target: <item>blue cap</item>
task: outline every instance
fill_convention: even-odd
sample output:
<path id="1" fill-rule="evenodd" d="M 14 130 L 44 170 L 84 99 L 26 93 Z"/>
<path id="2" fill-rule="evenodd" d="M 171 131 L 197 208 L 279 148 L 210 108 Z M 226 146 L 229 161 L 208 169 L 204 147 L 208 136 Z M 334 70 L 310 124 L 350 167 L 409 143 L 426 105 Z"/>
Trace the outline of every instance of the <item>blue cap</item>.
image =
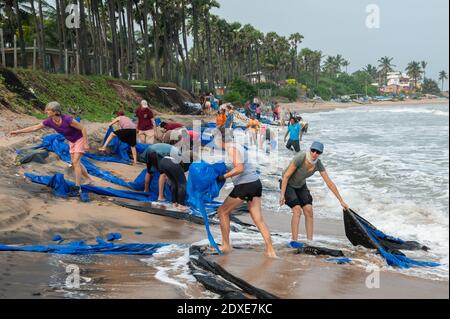
<path id="1" fill-rule="evenodd" d="M 320 153 L 324 153 L 324 145 L 321 143 L 316 141 L 316 142 L 313 143 L 311 147 L 311 150 L 316 150 L 322 152 Z"/>

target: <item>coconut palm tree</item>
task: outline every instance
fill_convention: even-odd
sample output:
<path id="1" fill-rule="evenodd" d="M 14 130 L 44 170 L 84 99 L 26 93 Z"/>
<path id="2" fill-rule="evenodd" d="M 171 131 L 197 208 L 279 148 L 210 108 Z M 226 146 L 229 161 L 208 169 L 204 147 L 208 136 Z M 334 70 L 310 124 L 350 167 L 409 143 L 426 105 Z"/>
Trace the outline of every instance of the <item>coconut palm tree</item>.
<path id="1" fill-rule="evenodd" d="M 424 79 L 426 79 L 426 71 L 428 64 L 426 61 L 421 61 L 421 66 L 423 71 Z"/>
<path id="2" fill-rule="evenodd" d="M 423 71 L 421 67 L 421 63 L 416 61 L 413 61 L 409 63 L 406 69 L 408 76 L 409 76 L 413 79 L 414 83 L 414 88 L 417 89 L 418 85 L 418 81 L 423 77 L 421 76 Z"/>
<path id="3" fill-rule="evenodd" d="M 383 82 L 383 84 L 386 84 L 387 80 L 387 73 L 392 72 L 395 70 L 392 68 L 396 67 L 393 63 L 392 65 L 393 58 L 386 56 L 384 57 L 383 57 L 378 60 L 379 64 L 378 71 L 379 69 L 379 73 L 380 79 L 379 77 L 380 86 Z"/>
<path id="4" fill-rule="evenodd" d="M 445 80 L 448 80 L 448 75 L 445 70 L 444 70 L 439 73 L 439 80 L 441 81 L 442 85 L 442 91 L 444 91 L 444 84 Z"/>

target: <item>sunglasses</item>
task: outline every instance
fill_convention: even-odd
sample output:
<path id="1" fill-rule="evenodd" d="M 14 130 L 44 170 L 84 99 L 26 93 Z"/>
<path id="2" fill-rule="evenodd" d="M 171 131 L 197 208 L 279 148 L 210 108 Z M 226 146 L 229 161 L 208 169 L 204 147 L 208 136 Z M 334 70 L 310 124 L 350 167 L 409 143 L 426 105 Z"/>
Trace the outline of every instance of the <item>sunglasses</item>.
<path id="1" fill-rule="evenodd" d="M 323 155 L 321 154 L 323 153 L 317 150 L 311 150 L 312 153 L 315 153 L 319 155 Z"/>

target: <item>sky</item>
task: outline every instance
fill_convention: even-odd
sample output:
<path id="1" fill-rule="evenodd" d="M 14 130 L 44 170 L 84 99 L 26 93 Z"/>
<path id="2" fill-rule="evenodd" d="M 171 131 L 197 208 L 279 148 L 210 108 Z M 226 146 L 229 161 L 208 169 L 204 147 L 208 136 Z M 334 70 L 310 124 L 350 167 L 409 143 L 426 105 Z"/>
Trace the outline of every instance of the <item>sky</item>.
<path id="1" fill-rule="evenodd" d="M 320 50 L 326 55 L 341 54 L 352 63 L 348 70 L 353 72 L 369 64 L 378 66 L 378 59 L 384 56 L 393 56 L 397 71 L 404 71 L 408 63 L 414 61 L 428 61 L 427 76 L 437 80 L 439 72 L 444 69 L 449 74 L 449 0 L 443 0 L 217 0 L 222 6 L 213 12 L 229 22 L 235 21 L 245 24 L 251 24 L 259 30 L 265 33 L 273 31 L 285 36 L 298 32 L 305 37 L 301 46 L 316 50 Z M 369 28 L 366 23 L 369 18 L 377 17 L 374 11 L 366 12 L 368 5 L 376 5 L 379 11 L 379 28 Z M 376 20 L 370 19 L 372 26 L 376 26 Z M 448 80 L 444 88 L 448 91 Z"/>

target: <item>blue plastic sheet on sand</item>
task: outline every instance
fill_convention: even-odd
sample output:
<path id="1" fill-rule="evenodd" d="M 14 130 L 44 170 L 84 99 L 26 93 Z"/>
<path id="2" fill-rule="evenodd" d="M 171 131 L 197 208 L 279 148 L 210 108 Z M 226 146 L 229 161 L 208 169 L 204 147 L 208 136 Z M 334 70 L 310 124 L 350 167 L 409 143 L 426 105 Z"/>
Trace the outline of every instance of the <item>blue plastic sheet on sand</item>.
<path id="1" fill-rule="evenodd" d="M 119 244 L 109 243 L 97 236 L 97 244 L 93 245 L 88 244 L 84 241 L 73 242 L 61 245 L 40 245 L 20 247 L 21 246 L 12 246 L 0 245 L 0 251 L 13 251 L 24 252 L 43 253 L 65 255 L 137 255 L 152 256 L 159 249 L 163 247 L 170 246 L 170 244 L 163 244 L 159 243 L 155 244 L 145 244 L 141 243 L 133 244 Z"/>

